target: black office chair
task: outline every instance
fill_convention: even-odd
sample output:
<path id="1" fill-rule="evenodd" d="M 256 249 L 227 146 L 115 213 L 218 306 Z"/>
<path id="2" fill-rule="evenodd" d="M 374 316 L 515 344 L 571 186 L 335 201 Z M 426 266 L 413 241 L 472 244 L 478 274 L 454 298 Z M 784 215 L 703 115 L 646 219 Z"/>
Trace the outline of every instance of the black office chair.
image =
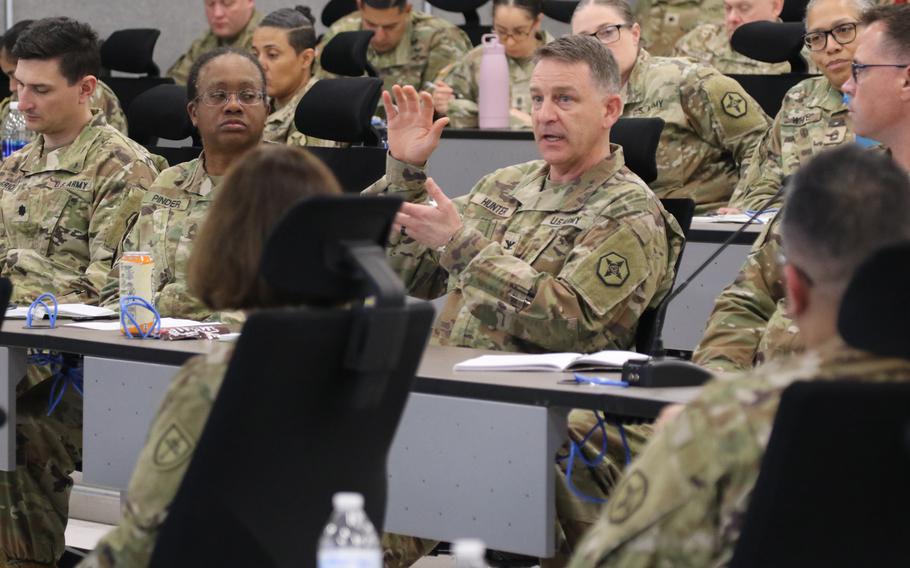
<path id="1" fill-rule="evenodd" d="M 666 297 L 654 308 L 646 309 L 640 317 L 635 337 L 635 347 L 637 352 L 652 354 L 656 347 L 657 339 L 661 335 L 663 324 L 663 318 L 658 318 L 658 313 L 665 310 L 670 298 Z M 691 199 L 668 198 L 660 200 L 665 209 L 674 217 L 681 228 L 686 239 L 683 243 L 674 268 L 674 275 L 670 290 L 672 290 L 677 278 L 689 233 L 696 203 Z"/>
<path id="2" fill-rule="evenodd" d="M 903 383 L 865 383 L 858 381 L 817 381 L 793 384 L 784 392 L 731 564 L 733 568 L 819 566 L 910 566 L 910 526 L 905 515 L 910 508 L 910 376 Z M 910 339 L 906 326 L 910 313 L 905 291 L 910 284 L 910 242 L 885 248 L 860 266 L 844 295 L 838 319 L 838 331 L 848 345 L 882 356 L 910 359 Z"/>
<path id="3" fill-rule="evenodd" d="M 489 0 L 428 0 L 431 5 L 442 10 L 450 12 L 460 12 L 464 17 L 465 23 L 458 26 L 468 35 L 471 42 L 474 46 L 480 45 L 483 35 L 491 32 L 493 27 L 480 24 L 480 16 L 477 11 L 480 7 L 489 2 Z"/>
<path id="4" fill-rule="evenodd" d="M 345 192 L 358 193 L 385 174 L 386 150 L 380 146 L 380 136 L 370 123 L 380 96 L 383 84 L 380 79 L 367 76 L 318 80 L 302 98 L 295 113 L 295 125 L 304 135 L 358 145 L 344 148 L 331 148 L 311 147 L 307 149 L 326 164 L 335 175 Z"/>
<path id="5" fill-rule="evenodd" d="M 327 28 L 343 17 L 358 10 L 357 5 L 355 0 L 330 0 L 323 8 L 320 18 L 323 25 Z"/>
<path id="6" fill-rule="evenodd" d="M 542 9 L 544 15 L 557 21 L 565 23 L 570 23 L 575 10 L 578 4 L 578 0 L 543 0 Z"/>
<path id="7" fill-rule="evenodd" d="M 171 84 L 157 86 L 139 95 L 134 101 L 128 113 L 130 137 L 147 148 L 150 152 L 163 156 L 171 166 L 197 158 L 201 152 L 201 143 L 198 138 L 198 133 L 192 123 L 187 112 L 186 87 Z M 193 138 L 192 146 L 175 147 L 158 145 L 159 138 L 178 141 Z"/>
<path id="8" fill-rule="evenodd" d="M 104 42 L 101 47 L 101 64 L 108 72 L 103 76 L 103 80 L 116 94 L 125 112 L 129 112 L 129 107 L 138 95 L 158 85 L 174 83 L 173 79 L 159 76 L 160 72 L 153 59 L 154 50 L 160 31 L 156 29 L 126 29 L 113 32 Z M 110 75 L 109 71 L 117 71 L 145 76 L 129 77 L 115 77 Z"/>
<path id="9" fill-rule="evenodd" d="M 610 137 L 611 142 L 622 146 L 626 165 L 644 181 L 648 183 L 653 182 L 657 177 L 656 153 L 665 122 L 660 118 L 620 118 L 611 130 Z"/>
<path id="10" fill-rule="evenodd" d="M 5 317 L 5 313 L 9 306 L 9 302 L 12 294 L 13 286 L 10 280 L 4 277 L 5 278 L 0 278 L 0 305 L 3 309 L 3 311 L 0 315 L 0 326 L 1 328 Z M 6 421 L 6 409 L 0 408 L 0 426 L 4 425 Z"/>
<path id="11" fill-rule="evenodd" d="M 785 0 L 782 11 L 779 17 L 783 22 L 803 22 L 808 1 L 809 0 Z"/>
<path id="12" fill-rule="evenodd" d="M 365 74 L 370 77 L 378 77 L 378 73 L 368 60 L 367 55 L 369 44 L 374 32 L 370 30 L 340 32 L 328 42 L 320 56 L 320 64 L 323 69 L 333 74 L 352 77 L 359 77 Z"/>
<path id="13" fill-rule="evenodd" d="M 357 491 L 365 495 L 366 512 L 379 532 L 384 524 L 387 477 L 387 456 L 429 334 L 434 310 L 425 302 L 406 303 L 402 284 L 387 264 L 383 247 L 400 200 L 351 196 L 313 198 L 293 209 L 270 237 L 262 258 L 262 274 L 273 287 L 319 308 L 290 308 L 253 313 L 245 325 L 212 411 L 162 529 L 151 561 L 152 567 L 239 566 L 286 568 L 315 565 L 317 542 L 332 510 L 331 497 L 337 491 Z M 370 296 L 375 301 L 368 307 L 363 301 Z"/>

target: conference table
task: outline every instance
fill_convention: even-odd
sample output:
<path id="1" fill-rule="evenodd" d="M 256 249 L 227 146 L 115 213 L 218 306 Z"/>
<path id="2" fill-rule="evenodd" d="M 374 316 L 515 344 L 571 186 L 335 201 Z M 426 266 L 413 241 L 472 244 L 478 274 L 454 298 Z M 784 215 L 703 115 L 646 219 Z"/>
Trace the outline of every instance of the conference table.
<path id="1" fill-rule="evenodd" d="M 453 364 L 488 352 L 458 348 L 429 346 L 425 353 L 390 453 L 386 531 L 444 540 L 466 537 L 482 538 L 490 548 L 545 557 L 554 553 L 555 487 L 554 459 L 566 438 L 566 418 L 570 408 L 597 409 L 617 418 L 652 419 L 666 404 L 687 402 L 697 393 L 697 388 L 648 389 L 562 384 L 571 374 L 542 372 L 454 372 Z M 7 320 L 0 335 L 0 407 L 7 409 L 9 420 L 0 430 L 0 469 L 9 470 L 15 459 L 15 386 L 24 369 L 28 347 L 84 355 L 84 441 L 82 483 L 121 490 L 125 489 L 155 412 L 173 375 L 185 360 L 212 348 L 213 341 L 130 340 L 113 331 L 94 331 L 62 326 L 55 329 L 25 329 L 22 320 Z"/>

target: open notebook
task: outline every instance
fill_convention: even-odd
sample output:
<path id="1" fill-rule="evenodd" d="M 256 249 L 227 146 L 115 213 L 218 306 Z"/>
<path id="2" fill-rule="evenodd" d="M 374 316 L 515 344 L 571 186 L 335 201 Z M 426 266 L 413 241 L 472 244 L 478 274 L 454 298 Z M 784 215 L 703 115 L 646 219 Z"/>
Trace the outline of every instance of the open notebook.
<path id="1" fill-rule="evenodd" d="M 464 361 L 453 366 L 455 371 L 548 371 L 609 370 L 621 369 L 624 363 L 629 360 L 636 360 L 647 359 L 647 355 L 631 351 L 609 350 L 585 355 L 576 353 L 519 354 L 485 355 Z"/>
<path id="2" fill-rule="evenodd" d="M 118 312 L 106 308 L 81 304 L 74 304 L 60 303 L 58 306 L 58 318 L 80 319 L 84 320 L 89 319 L 96 319 L 117 318 Z M 5 316 L 8 319 L 26 319 L 30 307 L 27 306 L 8 309 Z M 38 308 L 36 314 L 43 317 L 45 314 L 44 308 Z"/>

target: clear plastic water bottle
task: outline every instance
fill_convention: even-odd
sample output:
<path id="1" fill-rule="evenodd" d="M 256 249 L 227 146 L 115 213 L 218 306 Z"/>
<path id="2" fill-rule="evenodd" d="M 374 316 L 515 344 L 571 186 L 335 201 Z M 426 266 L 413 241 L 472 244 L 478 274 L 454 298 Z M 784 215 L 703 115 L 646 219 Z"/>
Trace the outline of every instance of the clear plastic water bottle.
<path id="1" fill-rule="evenodd" d="M 487 568 L 488 566 L 485 560 L 486 547 L 483 541 L 475 539 L 459 539 L 454 542 L 452 550 L 455 556 L 455 564 L 456 568 Z"/>
<path id="2" fill-rule="evenodd" d="M 24 116 L 18 109 L 18 101 L 11 101 L 9 109 L 9 113 L 0 126 L 0 138 L 2 138 L 2 156 L 4 159 L 24 146 L 32 139 L 31 133 L 27 130 Z"/>
<path id="3" fill-rule="evenodd" d="M 317 559 L 318 568 L 382 568 L 383 564 L 382 550 L 375 529 L 363 509 L 364 500 L 362 494 L 342 492 L 334 495 L 332 499 L 334 510 L 320 538 Z"/>

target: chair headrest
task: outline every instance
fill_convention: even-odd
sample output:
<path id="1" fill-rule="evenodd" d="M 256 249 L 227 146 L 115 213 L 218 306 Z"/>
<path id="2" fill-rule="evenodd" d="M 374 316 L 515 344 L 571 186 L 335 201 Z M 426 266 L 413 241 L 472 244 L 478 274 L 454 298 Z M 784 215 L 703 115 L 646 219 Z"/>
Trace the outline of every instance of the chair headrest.
<path id="1" fill-rule="evenodd" d="M 377 261 L 387 270 L 384 250 L 394 217 L 401 204 L 401 200 L 388 197 L 364 197 L 357 195 L 314 196 L 299 204 L 289 212 L 271 234 L 264 249 L 260 269 L 265 280 L 278 291 L 306 303 L 340 303 L 362 298 L 375 293 L 371 283 L 351 257 L 350 248 L 352 244 L 376 247 Z"/>
<path id="2" fill-rule="evenodd" d="M 731 38 L 731 47 L 736 51 L 752 59 L 770 63 L 775 63 L 791 61 L 795 54 L 798 58 L 804 44 L 805 27 L 802 22 L 781 22 L 759 21 L 741 25 L 735 30 Z"/>
<path id="3" fill-rule="evenodd" d="M 626 165 L 645 182 L 649 183 L 655 180 L 658 174 L 657 170 L 656 155 L 661 133 L 665 123 L 662 118 L 620 118 L 611 130 L 610 141 L 623 147 L 623 153 Z"/>
<path id="4" fill-rule="evenodd" d="M 910 288 L 910 242 L 904 242 L 882 248 L 861 264 L 857 269 L 843 297 L 838 317 L 838 331 L 848 345 L 883 356 L 910 359 L 910 332 L 908 326 L 910 319 L 910 304 L 907 300 L 907 292 Z"/>
<path id="5" fill-rule="evenodd" d="M 785 22 L 803 22 L 805 15 L 808 0 L 785 0 L 782 11 L 780 15 L 780 19 Z"/>
<path id="6" fill-rule="evenodd" d="M 370 30 L 353 31 L 341 32 L 331 39 L 320 56 L 320 63 L 323 69 L 333 74 L 354 77 L 359 77 L 365 74 L 375 77 L 377 73 L 367 58 L 367 51 L 374 32 Z"/>
<path id="7" fill-rule="evenodd" d="M 158 137 L 173 140 L 181 140 L 192 135 L 195 131 L 186 109 L 187 105 L 187 93 L 185 87 L 173 84 L 157 85 L 135 97 L 128 110 L 128 120 L 131 130 L 138 142 L 146 144 L 149 139 Z"/>
<path id="8" fill-rule="evenodd" d="M 488 2 L 490 0 L 427 0 L 431 5 L 440 9 L 451 12 L 470 12 L 474 11 Z"/>
<path id="9" fill-rule="evenodd" d="M 323 25 L 328 28 L 335 22 L 345 16 L 353 12 L 357 11 L 357 5 L 355 0 L 330 0 L 323 9 L 320 18 Z"/>
<path id="10" fill-rule="evenodd" d="M 555 20 L 566 23 L 570 23 L 575 10 L 578 4 L 578 0 L 544 0 L 542 4 L 542 10 L 545 15 Z"/>
<path id="11" fill-rule="evenodd" d="M 378 145 L 380 139 L 371 124 L 372 117 L 376 110 L 383 84 L 382 80 L 374 77 L 344 77 L 317 81 L 303 97 L 298 105 L 295 115 L 295 125 L 300 132 L 308 136 L 354 144 Z"/>
<path id="12" fill-rule="evenodd" d="M 159 69 L 153 59 L 154 48 L 161 31 L 157 29 L 126 29 L 113 32 L 103 43 L 100 49 L 102 66 L 108 69 L 131 73 L 144 74 L 151 76 L 159 76 Z"/>

